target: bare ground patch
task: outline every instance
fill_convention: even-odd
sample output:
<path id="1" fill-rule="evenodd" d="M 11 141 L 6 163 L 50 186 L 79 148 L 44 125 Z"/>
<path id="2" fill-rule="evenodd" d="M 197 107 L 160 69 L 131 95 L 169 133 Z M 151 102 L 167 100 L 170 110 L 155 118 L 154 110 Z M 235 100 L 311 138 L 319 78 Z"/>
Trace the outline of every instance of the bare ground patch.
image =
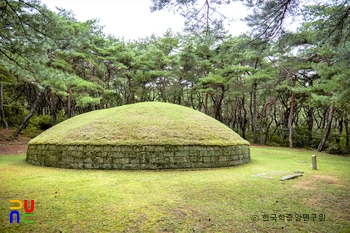
<path id="1" fill-rule="evenodd" d="M 350 222 L 350 183 L 336 177 L 328 175 L 313 175 L 309 177 L 311 178 L 301 180 L 295 183 L 293 186 L 295 188 L 301 189 L 306 191 L 305 196 L 302 200 L 303 203 L 311 207 L 318 208 L 322 207 L 327 210 L 328 214 L 336 218 L 342 219 Z M 327 214 L 326 212 L 322 214 Z"/>
<path id="2" fill-rule="evenodd" d="M 298 188 L 309 190 L 314 190 L 316 189 L 318 184 L 321 183 L 325 184 L 323 183 L 334 185 L 340 187 L 345 186 L 343 185 L 341 180 L 335 177 L 327 175 L 313 175 L 309 177 L 311 178 L 300 180 L 293 185 L 293 187 Z"/>
<path id="3" fill-rule="evenodd" d="M 12 136 L 14 132 L 14 130 L 8 129 L 1 129 L 0 132 L 0 155 L 22 154 L 26 153 L 27 149 L 27 145 L 31 138 L 27 137 L 28 136 L 20 135 L 17 139 L 13 139 Z"/>

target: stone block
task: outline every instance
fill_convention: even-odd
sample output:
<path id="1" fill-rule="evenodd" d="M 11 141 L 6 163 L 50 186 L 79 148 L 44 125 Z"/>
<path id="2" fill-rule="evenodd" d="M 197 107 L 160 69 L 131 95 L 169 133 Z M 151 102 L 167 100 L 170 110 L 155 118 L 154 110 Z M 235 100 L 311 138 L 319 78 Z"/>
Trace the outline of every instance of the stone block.
<path id="1" fill-rule="evenodd" d="M 154 151 L 157 152 L 161 152 L 165 151 L 165 146 L 153 146 L 155 147 Z"/>
<path id="2" fill-rule="evenodd" d="M 187 151 L 188 158 L 189 157 L 195 157 L 200 156 L 200 151 Z"/>
<path id="3" fill-rule="evenodd" d="M 243 153 L 243 158 L 246 159 L 250 158 L 250 153 L 248 152 L 244 154 Z"/>
<path id="4" fill-rule="evenodd" d="M 164 147 L 164 151 L 167 152 L 173 151 L 173 150 L 172 146 L 167 145 L 165 146 Z"/>
<path id="5" fill-rule="evenodd" d="M 194 155 L 196 156 L 191 156 L 187 159 L 191 162 L 194 163 L 198 163 L 202 162 L 202 157 L 199 155 Z"/>
<path id="6" fill-rule="evenodd" d="M 157 169 L 157 165 L 152 163 L 148 164 L 141 164 L 140 168 L 144 170 L 149 170 L 147 169 L 152 170 L 156 170 Z"/>
<path id="7" fill-rule="evenodd" d="M 109 153 L 110 152 L 104 151 L 102 149 L 101 153 L 101 157 L 108 157 Z"/>
<path id="8" fill-rule="evenodd" d="M 217 152 L 217 151 L 212 150 L 208 150 L 207 153 L 208 158 L 209 157 L 214 156 L 216 156 Z"/>
<path id="9" fill-rule="evenodd" d="M 77 163 L 70 163 L 69 165 L 70 167 L 68 168 L 77 169 L 78 168 Z"/>
<path id="10" fill-rule="evenodd" d="M 212 162 L 211 161 L 211 157 L 202 157 L 202 160 L 204 164 Z"/>
<path id="11" fill-rule="evenodd" d="M 101 151 L 107 152 L 111 152 L 111 146 L 109 145 L 104 145 L 106 146 L 101 146 Z"/>
<path id="12" fill-rule="evenodd" d="M 206 149 L 208 151 L 212 151 L 216 150 L 215 147 L 211 146 L 207 146 Z"/>
<path id="13" fill-rule="evenodd" d="M 154 151 L 155 150 L 154 146 L 143 146 L 142 152 L 143 151 L 147 152 Z"/>
<path id="14" fill-rule="evenodd" d="M 75 151 L 83 151 L 84 150 L 84 146 L 78 145 L 80 146 L 76 146 L 75 148 Z"/>
<path id="15" fill-rule="evenodd" d="M 108 146 L 110 147 L 110 151 L 113 152 L 119 152 L 120 151 L 120 147 L 118 146 Z"/>
<path id="16" fill-rule="evenodd" d="M 128 146 L 120 146 L 119 151 L 124 152 L 129 152 L 130 151 L 130 147 Z"/>
<path id="17" fill-rule="evenodd" d="M 114 151 L 112 152 L 110 152 L 110 156 L 113 158 L 123 158 L 124 157 L 123 153 Z"/>
<path id="18" fill-rule="evenodd" d="M 174 151 L 174 156 L 179 157 L 188 157 L 188 151 L 176 151 L 175 153 Z"/>
<path id="19" fill-rule="evenodd" d="M 146 164 L 150 163 L 150 155 L 148 153 L 144 153 L 140 155 L 141 161 L 141 163 Z"/>
<path id="20" fill-rule="evenodd" d="M 77 150 L 79 151 L 74 151 L 74 157 L 79 158 L 84 158 L 85 156 L 85 152 L 81 150 Z"/>
<path id="21" fill-rule="evenodd" d="M 201 150 L 200 153 L 201 158 L 202 157 L 206 157 L 209 156 L 208 151 L 206 150 Z"/>
<path id="22" fill-rule="evenodd" d="M 113 161 L 114 160 L 110 157 L 103 157 L 103 163 L 106 164 L 111 164 Z"/>
<path id="23" fill-rule="evenodd" d="M 125 153 L 124 156 L 125 157 L 129 158 L 130 159 L 138 159 L 139 157 L 139 153 L 141 152 L 137 152 L 129 151 Z"/>
<path id="24" fill-rule="evenodd" d="M 176 156 L 172 157 L 171 157 L 169 161 L 171 163 L 184 163 L 188 162 L 188 158 L 186 157 L 180 156 L 182 157 Z"/>
<path id="25" fill-rule="evenodd" d="M 129 159 L 127 158 L 114 158 L 113 161 L 114 164 L 128 164 L 129 163 Z"/>
<path id="26" fill-rule="evenodd" d="M 113 162 L 113 167 L 112 165 L 113 169 L 118 169 L 116 170 L 122 169 L 123 165 L 121 164 L 120 164 Z"/>
<path id="27" fill-rule="evenodd" d="M 129 158 L 129 163 L 132 164 L 140 164 L 140 159 L 138 158 Z"/>
<path id="28" fill-rule="evenodd" d="M 124 169 L 131 170 L 140 170 L 141 165 L 139 164 L 133 164 L 129 163 L 131 164 L 126 164 L 124 165 Z"/>
<path id="29" fill-rule="evenodd" d="M 93 157 L 102 157 L 102 152 L 100 151 L 92 151 L 90 156 Z"/>
<path id="30" fill-rule="evenodd" d="M 103 163 L 105 164 L 100 164 L 100 168 L 107 170 L 109 170 L 113 168 L 112 164 L 108 163 Z"/>
<path id="31" fill-rule="evenodd" d="M 163 155 L 164 158 L 169 158 L 174 157 L 176 152 L 164 152 Z"/>
<path id="32" fill-rule="evenodd" d="M 74 162 L 73 161 L 73 157 L 67 156 L 63 157 L 62 156 L 62 161 L 68 163 Z"/>
<path id="33" fill-rule="evenodd" d="M 202 163 L 202 167 L 205 168 L 210 168 L 215 167 L 213 164 L 209 163 Z"/>
<path id="34" fill-rule="evenodd" d="M 83 159 L 83 162 L 86 163 L 90 163 L 91 165 L 92 161 L 91 157 L 85 157 L 87 158 Z"/>

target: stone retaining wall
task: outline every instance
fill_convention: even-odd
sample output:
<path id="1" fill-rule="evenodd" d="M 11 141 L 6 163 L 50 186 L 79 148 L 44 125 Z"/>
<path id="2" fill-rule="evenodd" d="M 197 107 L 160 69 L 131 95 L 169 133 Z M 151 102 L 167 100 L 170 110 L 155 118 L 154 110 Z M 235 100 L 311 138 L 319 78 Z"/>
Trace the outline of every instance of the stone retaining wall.
<path id="1" fill-rule="evenodd" d="M 26 160 L 31 164 L 64 168 L 85 169 L 112 169 L 127 170 L 150 169 L 165 169 L 188 168 L 207 168 L 233 166 L 250 162 L 250 145 L 222 146 L 112 146 L 104 145 L 100 146 L 90 145 L 51 145 L 29 144 L 28 147 Z"/>

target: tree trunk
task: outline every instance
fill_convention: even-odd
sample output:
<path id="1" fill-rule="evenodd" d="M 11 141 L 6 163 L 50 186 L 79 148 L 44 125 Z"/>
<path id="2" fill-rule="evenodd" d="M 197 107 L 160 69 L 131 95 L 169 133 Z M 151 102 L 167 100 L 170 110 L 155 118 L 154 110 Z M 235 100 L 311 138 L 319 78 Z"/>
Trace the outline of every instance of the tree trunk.
<path id="1" fill-rule="evenodd" d="M 253 131 L 253 142 L 256 143 L 257 143 L 257 129 L 256 125 L 257 113 L 257 85 L 255 82 L 253 85 L 253 115 L 252 119 Z"/>
<path id="2" fill-rule="evenodd" d="M 348 123 L 348 119 L 345 119 L 344 122 L 346 134 L 346 147 L 349 148 L 349 134 Z"/>
<path id="3" fill-rule="evenodd" d="M 269 131 L 271 126 L 273 122 L 273 115 L 270 113 L 271 120 L 270 121 L 267 125 L 266 132 L 265 131 L 264 145 L 266 145 L 268 140 Z"/>
<path id="4" fill-rule="evenodd" d="M 281 124 L 279 120 L 278 119 L 277 115 L 276 114 L 276 105 L 274 105 L 273 116 L 272 114 L 273 120 L 275 123 L 275 128 L 273 132 L 273 133 L 277 133 L 276 132 Z"/>
<path id="5" fill-rule="evenodd" d="M 235 104 L 231 104 L 233 105 L 232 107 L 232 111 L 231 116 L 232 114 L 230 125 L 231 125 L 231 129 L 234 130 L 236 125 L 236 116 L 237 106 Z"/>
<path id="6" fill-rule="evenodd" d="M 129 96 L 128 94 L 125 101 L 128 103 L 136 103 L 135 98 L 135 94 L 133 90 L 133 84 L 132 77 L 130 75 L 126 75 L 128 88 L 129 90 Z"/>
<path id="7" fill-rule="evenodd" d="M 334 105 L 331 105 L 329 108 L 329 112 L 328 119 L 327 123 L 326 130 L 322 139 L 319 145 L 317 150 L 321 152 L 322 151 L 324 150 L 324 147 L 328 137 L 330 133 L 332 122 L 334 111 Z"/>
<path id="8" fill-rule="evenodd" d="M 46 91 L 46 88 L 43 88 L 37 95 L 36 99 L 32 106 L 31 107 L 30 111 L 27 115 L 22 123 L 14 133 L 14 138 L 18 138 L 18 137 L 22 130 L 26 128 L 28 124 L 30 119 L 33 115 L 36 110 L 38 105 L 40 102 L 43 96 Z"/>
<path id="9" fill-rule="evenodd" d="M 326 120 L 327 116 L 326 118 L 327 112 L 328 109 L 324 109 L 326 110 L 323 112 L 322 122 L 321 120 L 322 123 L 321 128 L 324 129 L 326 124 Z"/>
<path id="10" fill-rule="evenodd" d="M 339 134 L 337 138 L 336 139 L 336 143 L 339 144 L 340 144 L 342 132 L 343 132 L 343 117 L 341 117 L 338 123 L 339 123 Z"/>
<path id="11" fill-rule="evenodd" d="M 261 112 L 260 122 L 259 126 L 260 130 L 260 144 L 264 144 L 263 133 L 263 127 L 264 123 L 263 121 L 265 120 L 266 116 L 267 109 L 269 104 L 269 102 L 268 102 L 264 104 Z"/>
<path id="12" fill-rule="evenodd" d="M 208 115 L 209 115 L 208 108 L 208 101 L 209 95 L 207 91 L 205 95 L 204 109 L 204 113 Z"/>
<path id="13" fill-rule="evenodd" d="M 225 100 L 223 104 L 224 112 L 223 122 L 225 125 L 229 125 L 230 121 L 229 120 L 229 116 L 228 118 L 229 112 L 228 114 L 229 110 L 229 106 L 228 108 L 229 105 Z"/>
<path id="14" fill-rule="evenodd" d="M 293 117 L 294 113 L 295 99 L 295 93 L 293 90 L 291 94 L 291 99 L 290 110 L 288 119 L 289 137 L 289 147 L 292 148 L 293 148 Z M 292 77 L 292 87 L 295 87 L 296 81 L 296 77 Z"/>
<path id="15" fill-rule="evenodd" d="M 222 101 L 224 97 L 224 89 L 222 86 L 221 90 L 222 89 L 221 95 L 218 97 L 211 94 L 210 96 L 212 100 L 213 104 L 214 116 L 215 119 L 221 122 L 223 122 L 222 119 L 221 109 Z"/>
<path id="16" fill-rule="evenodd" d="M 254 117 L 253 114 L 253 106 L 252 108 L 253 104 L 253 92 L 250 92 L 250 96 L 249 109 L 250 117 L 251 127 L 251 131 L 254 132 L 253 121 L 254 121 L 253 118 Z"/>
<path id="17" fill-rule="evenodd" d="M 244 95 L 243 93 L 242 102 L 242 108 L 244 113 L 243 118 L 243 123 L 241 128 L 242 130 L 242 138 L 245 139 L 246 139 L 246 135 L 245 134 L 247 122 L 248 121 L 247 118 L 247 112 L 245 108 L 245 100 Z"/>
<path id="18" fill-rule="evenodd" d="M 310 147 L 311 145 L 312 137 L 313 121 L 313 108 L 309 108 L 311 109 L 308 109 L 307 115 L 308 119 L 307 121 L 308 127 L 308 133 L 307 146 Z"/>
<path id="19" fill-rule="evenodd" d="M 56 111 L 55 97 L 53 93 L 51 91 L 50 96 L 50 110 L 52 117 L 52 126 L 56 125 L 57 118 Z"/>
<path id="20" fill-rule="evenodd" d="M 222 114 L 221 108 L 223 99 L 224 99 L 224 94 L 225 90 L 223 86 L 221 88 L 221 95 L 220 95 L 218 103 L 215 109 L 215 118 L 218 120 L 223 123 Z"/>
<path id="21" fill-rule="evenodd" d="M 260 144 L 262 145 L 264 140 L 263 139 L 263 116 L 261 116 L 259 127 L 260 131 L 259 130 L 260 140 Z"/>
<path id="22" fill-rule="evenodd" d="M 1 121 L 5 129 L 8 129 L 8 124 L 5 118 L 5 116 L 3 108 L 3 83 L 0 83 L 0 115 Z"/>

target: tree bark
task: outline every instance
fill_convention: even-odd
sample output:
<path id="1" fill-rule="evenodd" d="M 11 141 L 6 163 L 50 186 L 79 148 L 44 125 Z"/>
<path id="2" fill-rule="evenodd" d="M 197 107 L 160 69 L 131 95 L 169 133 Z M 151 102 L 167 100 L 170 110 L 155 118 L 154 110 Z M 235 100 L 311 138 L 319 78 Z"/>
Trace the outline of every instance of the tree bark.
<path id="1" fill-rule="evenodd" d="M 36 99 L 32 106 L 31 107 L 30 111 L 27 115 L 22 123 L 14 133 L 13 137 L 17 139 L 22 130 L 26 128 L 28 124 L 30 119 L 33 115 L 37 108 L 37 107 L 42 99 L 43 96 L 46 91 L 47 88 L 43 88 L 37 95 Z"/>
<path id="2" fill-rule="evenodd" d="M 3 108 L 3 83 L 0 83 L 0 113 L 1 121 L 5 129 L 8 129 L 8 124 L 5 118 L 5 116 Z"/>
<path id="3" fill-rule="evenodd" d="M 208 101 L 209 95 L 207 91 L 205 95 L 204 109 L 204 113 L 208 115 L 209 115 L 208 108 Z"/>
<path id="4" fill-rule="evenodd" d="M 273 122 L 273 116 L 274 115 L 270 114 L 271 119 L 269 123 L 267 124 L 266 133 L 265 131 L 264 145 L 266 145 L 268 140 L 269 131 L 271 126 Z"/>
<path id="5" fill-rule="evenodd" d="M 344 123 L 346 134 L 346 147 L 349 148 L 349 136 L 348 123 L 348 119 L 346 119 L 345 118 Z"/>
<path id="6" fill-rule="evenodd" d="M 253 121 L 254 121 L 253 118 L 253 106 L 252 108 L 253 104 L 253 92 L 250 92 L 250 96 L 249 107 L 250 118 L 251 126 L 251 131 L 254 132 Z"/>
<path id="7" fill-rule="evenodd" d="M 222 102 L 224 98 L 224 90 L 225 92 L 223 85 L 221 88 L 221 92 L 220 96 L 210 94 L 211 99 L 212 99 L 214 111 L 214 118 L 221 122 L 223 122 L 222 119 L 221 108 Z"/>
<path id="8" fill-rule="evenodd" d="M 256 125 L 257 113 L 257 93 L 256 95 L 257 89 L 257 83 L 254 83 L 253 86 L 253 115 L 252 119 L 253 131 L 253 142 L 256 143 L 257 143 L 257 129 Z"/>
<path id="9" fill-rule="evenodd" d="M 291 94 L 291 99 L 290 110 L 288 119 L 289 137 L 289 147 L 292 148 L 293 148 L 293 117 L 294 113 L 295 99 L 295 93 L 293 90 Z M 292 87 L 295 87 L 296 81 L 296 77 L 292 77 Z"/>
<path id="10" fill-rule="evenodd" d="M 56 111 L 55 96 L 51 91 L 50 96 L 50 110 L 52 117 L 52 126 L 56 125 L 57 118 Z"/>
<path id="11" fill-rule="evenodd" d="M 263 144 L 264 143 L 263 136 L 263 126 L 266 115 L 266 111 L 268 104 L 269 103 L 265 103 L 263 106 L 261 113 L 260 121 L 259 125 L 260 133 L 259 131 L 260 135 L 260 144 Z"/>
<path id="12" fill-rule="evenodd" d="M 331 105 L 329 108 L 328 120 L 327 123 L 326 130 L 322 139 L 319 145 L 317 150 L 321 152 L 322 151 L 324 150 L 324 147 L 328 137 L 330 133 L 332 122 L 334 111 L 334 105 Z"/>
<path id="13" fill-rule="evenodd" d="M 242 103 L 242 108 L 244 113 L 243 118 L 243 123 L 241 127 L 242 131 L 242 135 L 243 139 L 246 139 L 246 135 L 245 134 L 247 122 L 248 121 L 247 118 L 247 112 L 245 108 L 245 97 L 243 92 Z"/>
<path id="14" fill-rule="evenodd" d="M 308 125 L 308 135 L 307 146 L 310 147 L 311 145 L 312 137 L 313 121 L 313 108 L 309 108 L 307 113 L 308 119 L 307 123 Z"/>
<path id="15" fill-rule="evenodd" d="M 343 117 L 341 117 L 338 123 L 339 123 L 339 134 L 336 139 L 336 143 L 339 144 L 340 144 L 342 132 L 343 132 Z"/>
<path id="16" fill-rule="evenodd" d="M 233 106 L 232 105 L 231 120 L 230 125 L 232 130 L 234 130 L 236 125 L 236 117 L 237 113 L 235 112 L 237 112 L 237 108 L 236 104 L 232 104 Z"/>
<path id="17" fill-rule="evenodd" d="M 126 102 L 129 103 L 136 103 L 135 98 L 135 94 L 133 90 L 133 84 L 132 77 L 130 75 L 126 75 L 128 88 L 129 88 L 129 95 L 127 97 Z"/>

